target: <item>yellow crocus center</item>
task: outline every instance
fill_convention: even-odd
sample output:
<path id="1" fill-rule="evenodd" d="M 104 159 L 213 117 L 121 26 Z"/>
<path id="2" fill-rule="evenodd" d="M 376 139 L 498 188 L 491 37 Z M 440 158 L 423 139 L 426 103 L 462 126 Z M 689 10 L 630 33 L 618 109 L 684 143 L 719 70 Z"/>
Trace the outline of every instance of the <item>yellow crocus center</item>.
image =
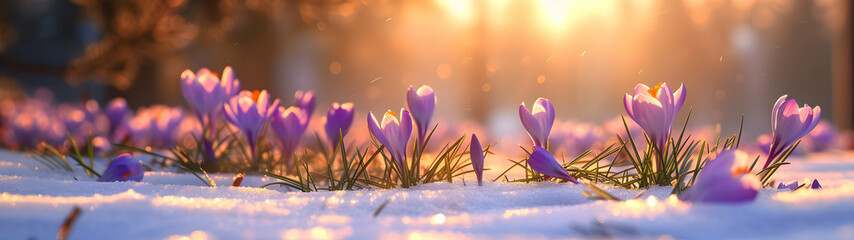
<path id="1" fill-rule="evenodd" d="M 652 88 L 651 88 L 647 90 L 652 96 L 653 97 L 657 99 L 658 97 L 658 93 L 660 89 L 663 84 L 663 82 L 660 82 Z"/>
<path id="2" fill-rule="evenodd" d="M 396 113 L 393 111 L 390 110 L 386 112 L 386 115 L 390 115 L 396 118 Z"/>
<path id="3" fill-rule="evenodd" d="M 130 176 L 131 172 L 132 171 L 127 171 L 127 173 L 125 173 L 122 177 L 122 178 L 126 178 Z"/>
<path id="4" fill-rule="evenodd" d="M 257 102 L 261 92 L 258 90 L 253 90 L 252 95 L 253 102 Z"/>

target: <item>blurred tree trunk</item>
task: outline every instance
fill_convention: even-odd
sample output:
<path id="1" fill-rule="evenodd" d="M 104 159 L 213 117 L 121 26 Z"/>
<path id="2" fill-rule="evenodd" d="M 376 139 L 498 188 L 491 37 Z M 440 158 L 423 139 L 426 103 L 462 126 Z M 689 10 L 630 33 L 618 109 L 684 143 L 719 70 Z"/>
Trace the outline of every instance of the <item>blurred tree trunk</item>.
<path id="1" fill-rule="evenodd" d="M 841 129 L 851 129 L 854 116 L 854 98 L 851 97 L 854 92 L 854 84 L 852 84 L 852 68 L 854 68 L 854 61 L 852 61 L 851 34 L 854 30 L 851 17 L 853 4 L 847 1 L 843 1 L 840 3 L 845 10 L 843 23 L 837 31 L 832 31 L 832 75 L 833 121 L 836 126 Z"/>

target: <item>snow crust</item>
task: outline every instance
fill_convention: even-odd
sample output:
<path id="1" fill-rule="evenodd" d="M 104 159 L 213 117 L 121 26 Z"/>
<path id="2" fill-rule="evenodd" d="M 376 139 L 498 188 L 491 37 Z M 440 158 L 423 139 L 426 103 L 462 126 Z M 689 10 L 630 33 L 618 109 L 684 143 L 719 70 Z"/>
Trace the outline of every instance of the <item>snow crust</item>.
<path id="1" fill-rule="evenodd" d="M 669 195 L 671 189 L 663 187 L 652 188 L 638 199 L 625 201 L 594 201 L 582 195 L 585 185 L 546 183 L 533 184 L 484 182 L 484 187 L 478 187 L 471 181 L 420 185 L 411 189 L 371 190 L 308 193 L 288 192 L 281 187 L 257 188 L 275 179 L 249 175 L 244 179 L 242 187 L 229 187 L 233 175 L 216 173 L 212 176 L 220 187 L 206 187 L 192 175 L 165 171 L 147 172 L 142 182 L 99 183 L 78 168 L 73 172 L 50 170 L 23 153 L 0 151 L 0 239 L 52 239 L 64 219 L 75 205 L 83 211 L 72 228 L 70 239 L 448 239 L 525 239 L 602 238 L 607 237 L 641 239 L 854 239 L 854 153 L 837 152 L 812 155 L 792 160 L 793 164 L 784 166 L 776 176 L 779 182 L 818 178 L 824 189 L 791 191 L 763 189 L 755 202 L 742 204 L 704 204 L 681 202 Z M 622 199 L 631 199 L 641 191 L 614 189 L 599 185 Z M 387 200 L 387 206 L 374 218 L 374 213 Z M 100 171 L 106 166 L 101 162 L 95 165 Z"/>

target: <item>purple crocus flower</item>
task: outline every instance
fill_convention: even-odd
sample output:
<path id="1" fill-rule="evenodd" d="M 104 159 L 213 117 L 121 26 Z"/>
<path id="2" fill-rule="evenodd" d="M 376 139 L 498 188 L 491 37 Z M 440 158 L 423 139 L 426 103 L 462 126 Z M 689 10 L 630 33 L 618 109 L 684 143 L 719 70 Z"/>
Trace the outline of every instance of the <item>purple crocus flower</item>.
<path id="1" fill-rule="evenodd" d="M 756 197 L 761 184 L 757 176 L 749 172 L 750 160 L 746 152 L 738 150 L 724 150 L 716 155 L 713 159 L 708 160 L 692 186 L 678 197 L 687 201 L 726 203 L 735 203 L 748 201 L 752 201 Z"/>
<path id="2" fill-rule="evenodd" d="M 93 152 L 97 154 L 105 153 L 109 152 L 112 148 L 112 147 L 111 143 L 107 140 L 107 138 L 100 136 L 97 136 L 93 137 L 92 142 Z"/>
<path id="3" fill-rule="evenodd" d="M 134 181 L 138 182 L 142 180 L 144 175 L 144 170 L 140 161 L 133 158 L 131 154 L 126 153 L 118 156 L 112 161 L 104 171 L 101 176 L 97 181 L 102 182 L 130 181 Z"/>
<path id="4" fill-rule="evenodd" d="M 63 104 L 57 108 L 57 115 L 65 126 L 65 128 L 72 137 L 72 138 L 77 145 L 82 148 L 87 141 L 89 136 L 95 134 L 95 126 L 89 119 L 87 115 L 86 109 L 75 105 Z"/>
<path id="5" fill-rule="evenodd" d="M 472 137 L 470 147 L 470 154 L 471 164 L 473 168 L 477 178 L 478 186 L 482 186 L 482 176 L 484 168 L 484 156 L 483 149 L 476 135 L 472 133 Z"/>
<path id="6" fill-rule="evenodd" d="M 44 141 L 51 145 L 56 146 L 65 141 L 67 132 L 64 122 L 53 120 L 57 119 L 49 112 L 53 111 L 45 104 L 41 104 L 39 100 L 31 99 L 21 104 L 21 108 L 17 110 L 9 116 L 7 130 L 11 136 L 11 143 L 17 147 L 28 148 L 34 148 L 38 146 L 40 142 Z"/>
<path id="7" fill-rule="evenodd" d="M 813 152 L 820 152 L 825 151 L 832 148 L 836 142 L 837 130 L 829 122 L 822 120 L 816 126 L 806 137 L 808 141 L 810 147 Z"/>
<path id="8" fill-rule="evenodd" d="M 202 68 L 194 74 L 191 70 L 187 69 L 181 74 L 182 88 L 182 92 L 186 100 L 196 113 L 203 125 L 207 126 L 221 110 L 223 104 L 227 102 L 230 98 L 236 95 L 240 88 L 240 81 L 236 79 L 233 71 L 231 67 L 227 66 L 223 72 L 223 78 L 219 79 L 217 75 L 206 68 Z"/>
<path id="9" fill-rule="evenodd" d="M 534 146 L 534 150 L 527 161 L 531 168 L 544 175 L 548 177 L 552 177 L 561 179 L 566 180 L 576 184 L 580 183 L 567 172 L 564 167 L 560 165 L 551 153 L 539 146 Z"/>
<path id="10" fill-rule="evenodd" d="M 342 137 L 346 136 L 352 124 L 354 116 L 354 106 L 351 102 L 340 104 L 335 101 L 330 108 L 325 119 L 324 129 L 326 133 L 326 136 L 329 141 L 330 145 L 333 149 L 336 148 Z"/>
<path id="11" fill-rule="evenodd" d="M 521 122 L 531 138 L 535 146 L 538 146 L 542 148 L 546 148 L 548 143 L 549 136 L 555 117 L 555 112 L 554 107 L 550 100 L 543 98 L 538 98 L 534 103 L 532 111 L 529 111 L 525 106 L 524 102 L 519 106 L 519 111 Z"/>
<path id="12" fill-rule="evenodd" d="M 821 109 L 819 105 L 814 108 L 810 108 L 806 103 L 803 108 L 798 108 L 797 102 L 793 99 L 787 99 L 787 95 L 783 95 L 777 101 L 772 110 L 772 141 L 768 157 L 763 168 L 767 168 L 774 160 L 788 148 L 801 138 L 809 133 L 818 124 L 821 114 Z"/>
<path id="13" fill-rule="evenodd" d="M 115 132 L 116 128 L 126 121 L 129 115 L 129 110 L 127 102 L 124 98 L 115 98 L 109 101 L 105 109 L 105 113 L 109 121 L 110 129 L 111 133 Z"/>
<path id="14" fill-rule="evenodd" d="M 180 108 L 161 105 L 152 105 L 154 106 L 140 108 L 137 114 L 121 125 L 117 131 L 121 134 L 125 134 L 129 135 L 132 144 L 138 146 L 173 147 L 177 144 L 177 138 L 179 134 L 176 131 L 181 124 L 184 118 L 184 113 Z"/>
<path id="15" fill-rule="evenodd" d="M 271 103 L 269 101 L 270 96 L 266 90 L 260 91 L 256 90 L 252 92 L 246 91 L 241 92 L 236 96 L 232 97 L 229 102 L 223 106 L 226 119 L 232 124 L 241 130 L 244 134 L 252 152 L 252 158 L 255 159 L 256 153 L 255 151 L 258 138 L 261 131 L 264 126 L 278 107 L 280 102 L 278 98 Z"/>
<path id="16" fill-rule="evenodd" d="M 293 107 L 286 108 L 280 106 L 271 117 L 269 125 L 280 141 L 284 158 L 289 159 L 293 154 L 301 139 L 303 134 L 306 130 L 308 123 L 308 118 L 306 113 L 299 107 Z"/>
<path id="17" fill-rule="evenodd" d="M 683 84 L 673 93 L 666 83 L 660 83 L 651 88 L 644 84 L 638 84 L 634 90 L 633 95 L 625 94 L 624 99 L 624 106 L 628 115 L 644 130 L 655 146 L 659 153 L 660 162 L 667 142 L 670 137 L 672 124 L 676 115 L 681 108 L 685 100 L 687 94 Z M 655 167 L 657 170 L 660 164 L 656 164 Z"/>
<path id="18" fill-rule="evenodd" d="M 406 154 L 407 146 L 412 130 L 412 120 L 408 111 L 404 109 L 401 109 L 401 116 L 399 121 L 394 112 L 390 110 L 386 112 L 382 119 L 382 122 L 378 122 L 372 113 L 368 113 L 368 126 L 371 133 L 380 143 L 386 147 L 402 171 L 406 171 Z"/>
<path id="19" fill-rule="evenodd" d="M 297 91 L 295 94 L 295 106 L 299 107 L 306 115 L 307 119 L 311 119 L 312 114 L 315 109 L 315 95 L 313 91 L 309 91 L 305 92 L 301 91 Z"/>
<path id="20" fill-rule="evenodd" d="M 406 95 L 407 105 L 411 113 L 416 125 L 418 134 L 418 147 L 423 148 L 425 140 L 431 119 L 434 112 L 437 99 L 433 92 L 433 90 L 430 86 L 424 85 L 415 90 L 411 85 L 408 89 Z"/>

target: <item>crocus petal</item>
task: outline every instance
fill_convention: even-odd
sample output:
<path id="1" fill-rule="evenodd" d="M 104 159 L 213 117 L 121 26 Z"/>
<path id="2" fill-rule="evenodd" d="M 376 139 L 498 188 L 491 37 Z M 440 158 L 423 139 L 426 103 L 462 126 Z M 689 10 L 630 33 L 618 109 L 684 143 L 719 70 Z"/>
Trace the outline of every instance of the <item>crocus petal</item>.
<path id="1" fill-rule="evenodd" d="M 484 167 L 484 155 L 482 147 L 476 135 L 472 133 L 472 139 L 470 145 L 470 155 L 471 163 L 477 178 L 478 186 L 482 186 L 482 175 Z"/>
<path id="2" fill-rule="evenodd" d="M 778 114 L 779 110 L 786 101 L 787 97 L 787 95 L 783 95 L 776 101 L 774 106 L 773 106 L 771 114 L 772 118 L 772 129 L 776 129 L 776 126 Z"/>
<path id="3" fill-rule="evenodd" d="M 401 122 L 400 120 L 401 128 L 401 134 L 404 139 L 403 144 L 405 147 L 411 135 L 413 123 L 410 112 L 402 108 L 400 112 L 401 114 Z"/>
<path id="4" fill-rule="evenodd" d="M 567 172 L 548 151 L 538 146 L 534 146 L 534 150 L 531 155 L 527 161 L 531 168 L 542 174 L 547 176 L 566 180 L 576 184 L 579 182 L 569 174 Z"/>
<path id="5" fill-rule="evenodd" d="M 636 85 L 636 86 L 632 95 L 635 96 L 647 94 L 645 95 L 651 95 L 647 92 L 650 88 L 646 85 L 641 83 L 641 84 Z"/>
<path id="6" fill-rule="evenodd" d="M 669 87 L 666 83 L 663 83 L 659 89 L 658 98 L 661 104 L 667 111 L 669 115 L 674 113 L 675 104 L 674 99 L 673 93 L 672 93 L 670 88 Z"/>
<path id="7" fill-rule="evenodd" d="M 626 111 L 628 116 L 633 119 L 634 117 L 635 119 L 633 112 L 633 105 L 632 107 L 633 100 L 632 102 L 633 97 L 631 95 L 627 94 L 625 94 L 623 104 L 624 102 L 624 107 Z"/>
<path id="8" fill-rule="evenodd" d="M 372 135 L 382 144 L 383 144 L 389 141 L 385 138 L 385 134 L 381 131 L 383 130 L 379 127 L 379 124 L 371 111 L 368 115 L 368 121 L 367 119 L 369 129 Z"/>
<path id="9" fill-rule="evenodd" d="M 682 107 L 686 98 L 687 94 L 687 91 L 684 86 L 684 83 L 682 83 L 679 88 L 673 94 L 675 106 L 674 107 L 676 111 L 679 111 Z M 676 113 L 675 111 L 674 114 Z"/>
<path id="10" fill-rule="evenodd" d="M 519 108 L 520 119 L 524 127 L 528 133 L 533 142 L 535 146 L 545 147 L 545 143 L 541 143 L 542 136 L 540 136 L 541 131 L 542 133 L 541 127 L 536 120 L 531 112 L 525 107 L 524 103 L 522 103 Z"/>
<path id="11" fill-rule="evenodd" d="M 309 119 L 310 119 L 313 112 L 315 108 L 315 96 L 313 91 L 309 91 L 305 92 L 301 91 L 297 91 L 294 96 L 295 98 L 295 105 L 304 111 L 307 115 Z"/>

